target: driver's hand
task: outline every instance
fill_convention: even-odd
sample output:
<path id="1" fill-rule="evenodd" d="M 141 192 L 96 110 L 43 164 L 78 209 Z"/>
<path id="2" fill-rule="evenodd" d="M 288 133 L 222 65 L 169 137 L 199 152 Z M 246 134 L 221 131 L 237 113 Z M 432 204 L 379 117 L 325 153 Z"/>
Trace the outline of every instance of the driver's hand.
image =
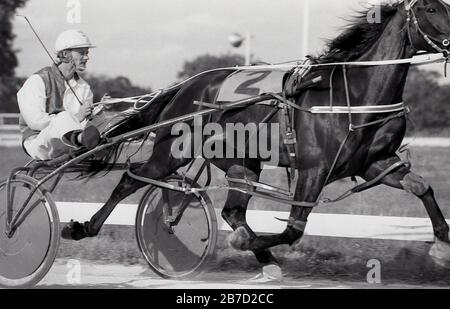
<path id="1" fill-rule="evenodd" d="M 79 122 L 81 122 L 87 119 L 91 116 L 93 110 L 93 106 L 90 104 L 85 104 L 80 107 L 80 111 L 75 115 Z"/>
<path id="2" fill-rule="evenodd" d="M 101 97 L 100 103 L 106 103 L 113 98 L 107 93 L 105 93 L 102 98 Z M 102 106 L 107 110 L 111 108 L 112 106 L 113 105 L 105 104 Z"/>
<path id="3" fill-rule="evenodd" d="M 112 99 L 110 95 L 107 93 L 105 93 L 101 99 L 100 103 L 101 102 L 104 102 Z"/>

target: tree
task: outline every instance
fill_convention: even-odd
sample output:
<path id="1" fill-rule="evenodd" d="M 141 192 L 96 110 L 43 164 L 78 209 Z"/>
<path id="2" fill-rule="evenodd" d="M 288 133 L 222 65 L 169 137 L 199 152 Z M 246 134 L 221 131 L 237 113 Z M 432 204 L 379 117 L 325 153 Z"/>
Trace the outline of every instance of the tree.
<path id="1" fill-rule="evenodd" d="M 15 77 L 15 73 L 14 71 L 18 63 L 13 46 L 14 35 L 12 31 L 12 19 L 17 9 L 23 7 L 27 0 L 1 0 L 0 3 L 0 111 L 5 112 L 17 112 L 18 110 L 16 98 L 16 94 L 20 81 Z"/>
<path id="2" fill-rule="evenodd" d="M 245 61 L 244 57 L 240 55 L 236 54 L 228 54 L 217 56 L 207 54 L 196 57 L 194 60 L 184 62 L 182 71 L 178 72 L 177 77 L 181 79 L 186 79 L 200 73 L 213 69 L 238 66 L 244 65 Z"/>
<path id="3" fill-rule="evenodd" d="M 416 68 L 411 68 L 405 89 L 404 101 L 411 107 L 411 112 L 409 116 L 416 130 L 439 131 L 446 127 L 450 127 L 450 115 L 448 107 L 448 103 L 450 92 L 450 86 L 440 86 L 438 81 L 441 77 L 441 73 L 430 71 L 420 70 Z"/>

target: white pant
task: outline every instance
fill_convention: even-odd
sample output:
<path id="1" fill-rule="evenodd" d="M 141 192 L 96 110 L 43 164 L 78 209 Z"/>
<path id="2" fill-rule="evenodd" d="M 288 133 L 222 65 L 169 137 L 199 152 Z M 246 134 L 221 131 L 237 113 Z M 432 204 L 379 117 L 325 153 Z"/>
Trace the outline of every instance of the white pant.
<path id="1" fill-rule="evenodd" d="M 72 146 L 63 142 L 62 137 L 67 133 L 73 131 L 80 131 L 84 129 L 84 127 L 71 113 L 64 111 L 52 118 L 49 125 L 37 135 L 32 136 L 24 141 L 24 146 L 29 155 L 34 159 L 47 160 L 58 157 L 68 152 L 71 148 L 74 149 L 74 146 Z"/>

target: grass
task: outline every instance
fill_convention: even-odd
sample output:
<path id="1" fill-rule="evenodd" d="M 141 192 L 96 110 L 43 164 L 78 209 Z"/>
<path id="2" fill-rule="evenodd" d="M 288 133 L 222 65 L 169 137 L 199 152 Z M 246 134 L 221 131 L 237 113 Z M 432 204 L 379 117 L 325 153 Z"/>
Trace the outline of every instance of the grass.
<path id="1" fill-rule="evenodd" d="M 403 281 L 416 284 L 429 283 L 444 285 L 450 284 L 450 272 L 435 265 L 427 255 L 430 245 L 425 243 L 316 237 L 307 236 L 299 243 L 291 247 L 281 246 L 273 251 L 283 264 L 283 270 L 294 277 L 334 278 L 338 280 L 364 280 L 369 269 L 366 266 L 367 261 L 373 258 L 379 259 L 382 265 L 382 277 L 384 282 L 395 281 Z M 137 247 L 133 227 L 105 226 L 98 238 L 74 242 L 62 240 L 58 257 L 80 258 L 104 262 L 118 262 L 124 264 L 145 264 Z M 320 213 L 361 214 L 368 215 L 427 217 L 425 210 L 418 199 L 401 191 L 385 187 L 379 187 L 355 196 L 336 204 L 319 207 L 313 211 Z M 448 175 L 450 175 L 450 149 L 425 148 L 413 148 L 413 169 L 427 179 L 433 186 L 439 203 L 446 217 L 450 219 L 450 195 Z M 95 179 L 87 183 L 70 181 L 67 176 L 54 194 L 57 201 L 86 202 L 105 202 L 121 177 L 122 172 L 114 172 L 107 177 Z M 229 248 L 224 240 L 227 235 L 221 234 L 213 265 L 214 270 L 232 271 L 239 270 L 258 270 L 260 266 L 252 254 L 239 252 Z M 13 167 L 23 165 L 28 160 L 21 149 L 0 148 L 0 175 L 5 176 Z M 280 187 L 287 187 L 282 169 L 263 173 L 262 181 Z M 289 211 L 289 207 L 264 200 L 252 200 L 249 209 Z M 348 181 L 340 181 L 326 188 L 324 196 L 335 197 L 351 187 L 352 183 Z M 226 196 L 224 192 L 210 192 L 216 208 L 222 207 Z M 214 171 L 214 183 L 224 183 L 222 172 Z M 124 203 L 137 203 L 142 191 L 126 199 Z M 140 157 L 145 158 L 149 153 L 140 153 Z"/>

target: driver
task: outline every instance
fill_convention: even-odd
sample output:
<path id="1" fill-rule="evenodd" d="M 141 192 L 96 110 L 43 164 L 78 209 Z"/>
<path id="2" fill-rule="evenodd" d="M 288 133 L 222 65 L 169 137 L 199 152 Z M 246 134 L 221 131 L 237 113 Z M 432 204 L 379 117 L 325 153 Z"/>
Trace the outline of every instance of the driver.
<path id="1" fill-rule="evenodd" d="M 84 147 L 91 150 L 100 143 L 100 134 L 97 128 L 90 124 L 93 108 L 93 94 L 89 85 L 77 74 L 86 71 L 86 64 L 89 59 L 89 49 L 94 47 L 88 38 L 83 32 L 76 30 L 67 30 L 60 34 L 56 40 L 55 49 L 57 56 L 56 65 L 46 67 L 29 77 L 17 94 L 20 115 L 20 125 L 23 146 L 26 152 L 34 159 L 47 160 L 55 158 L 67 153 L 72 149 L 78 149 Z"/>

